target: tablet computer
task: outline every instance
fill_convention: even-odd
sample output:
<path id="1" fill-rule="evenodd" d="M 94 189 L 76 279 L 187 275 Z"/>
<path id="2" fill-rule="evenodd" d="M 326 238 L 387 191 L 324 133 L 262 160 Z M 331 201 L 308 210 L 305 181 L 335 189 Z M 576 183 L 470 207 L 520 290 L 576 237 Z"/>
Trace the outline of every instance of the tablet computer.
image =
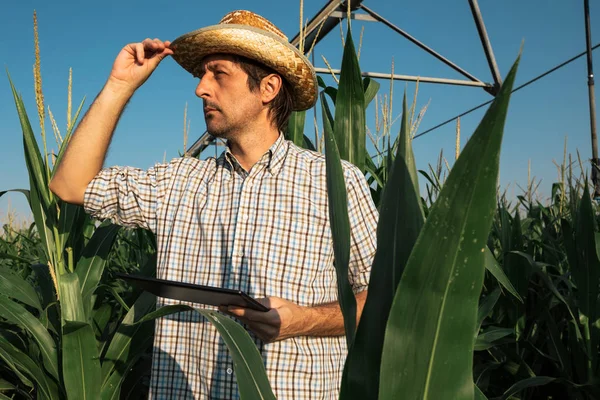
<path id="1" fill-rule="evenodd" d="M 152 278 L 135 275 L 130 275 L 119 273 L 115 273 L 117 277 L 130 281 L 147 291 L 157 296 L 167 298 L 208 305 L 219 306 L 224 306 L 233 305 L 265 312 L 271 310 L 240 290 L 236 290 L 192 284 L 175 281 Z"/>

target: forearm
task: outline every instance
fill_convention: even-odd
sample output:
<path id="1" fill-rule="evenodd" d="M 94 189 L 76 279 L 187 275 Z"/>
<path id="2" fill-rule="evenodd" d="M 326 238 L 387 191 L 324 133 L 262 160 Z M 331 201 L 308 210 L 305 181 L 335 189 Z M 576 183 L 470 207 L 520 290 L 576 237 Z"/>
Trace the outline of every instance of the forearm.
<path id="1" fill-rule="evenodd" d="M 70 139 L 62 159 L 50 184 L 50 189 L 58 196 L 65 201 L 76 204 L 82 204 L 85 190 L 88 184 L 102 168 L 111 139 L 121 114 L 133 94 L 132 90 L 121 85 L 113 83 L 109 80 L 95 100 Z"/>
<path id="2" fill-rule="evenodd" d="M 305 336 L 339 336 L 345 334 L 344 321 L 339 302 L 335 302 L 324 304 L 307 308 L 306 331 L 302 333 Z M 356 294 L 357 314 L 356 319 L 357 325 L 363 310 L 367 295 L 367 290 Z"/>

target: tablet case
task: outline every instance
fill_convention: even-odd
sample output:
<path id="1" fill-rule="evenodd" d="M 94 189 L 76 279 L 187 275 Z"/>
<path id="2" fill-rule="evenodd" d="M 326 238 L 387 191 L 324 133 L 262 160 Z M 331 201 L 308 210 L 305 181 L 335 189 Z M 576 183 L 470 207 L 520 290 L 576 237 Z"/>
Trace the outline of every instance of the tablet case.
<path id="1" fill-rule="evenodd" d="M 207 286 L 198 285 L 135 275 L 130 275 L 119 273 L 115 273 L 117 277 L 130 281 L 147 291 L 157 296 L 172 299 L 215 306 L 228 305 L 233 305 L 265 312 L 271 310 L 240 290 L 229 289 Z"/>

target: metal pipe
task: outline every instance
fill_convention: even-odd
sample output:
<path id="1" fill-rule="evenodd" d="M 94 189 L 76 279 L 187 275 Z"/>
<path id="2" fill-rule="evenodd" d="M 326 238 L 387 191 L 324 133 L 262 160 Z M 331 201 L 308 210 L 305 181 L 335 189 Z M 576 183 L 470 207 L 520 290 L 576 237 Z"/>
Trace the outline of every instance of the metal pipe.
<path id="1" fill-rule="evenodd" d="M 485 26 L 482 15 L 479 8 L 477 0 L 469 0 L 469 2 L 473 16 L 478 32 L 488 63 L 491 72 L 495 83 L 492 95 L 496 95 L 502 83 L 502 81 L 489 38 Z"/>
<path id="2" fill-rule="evenodd" d="M 598 158 L 598 150 L 596 126 L 596 112 L 594 83 L 593 62 L 592 57 L 590 20 L 589 5 L 589 0 L 584 0 L 584 15 L 585 19 L 587 59 L 588 85 L 590 115 L 592 154 L 592 158 L 591 162 L 592 168 L 592 181 L 594 185 L 594 198 L 600 198 L 600 176 L 599 172 L 600 162 Z"/>
<path id="3" fill-rule="evenodd" d="M 312 46 L 317 43 L 329 33 L 338 23 L 338 18 L 332 18 L 331 15 L 334 12 L 342 12 L 345 16 L 347 9 L 347 4 L 342 0 L 330 0 L 309 22 L 304 33 L 304 49 L 301 49 L 305 55 L 309 51 Z M 351 10 L 355 10 L 359 7 L 363 0 L 349 0 Z M 294 46 L 298 47 L 300 43 L 300 32 L 298 32 L 290 42 Z"/>
<path id="4" fill-rule="evenodd" d="M 483 82 L 468 72 L 452 62 L 416 39 L 378 14 L 367 7 L 363 4 L 359 5 L 363 10 L 401 35 L 419 47 L 435 57 L 444 63 L 470 80 L 476 82 L 483 83 Z"/>
<path id="5" fill-rule="evenodd" d="M 494 87 L 491 84 L 482 82 L 477 82 L 461 80 L 441 78 L 425 77 L 395 74 L 393 75 L 389 73 L 363 72 L 360 74 L 364 77 L 399 80 L 404 81 L 410 81 L 424 83 L 434 83 L 454 85 L 488 88 Z M 338 76 L 341 72 L 339 69 L 315 68 L 315 72 L 322 74 L 331 74 L 332 72 Z"/>

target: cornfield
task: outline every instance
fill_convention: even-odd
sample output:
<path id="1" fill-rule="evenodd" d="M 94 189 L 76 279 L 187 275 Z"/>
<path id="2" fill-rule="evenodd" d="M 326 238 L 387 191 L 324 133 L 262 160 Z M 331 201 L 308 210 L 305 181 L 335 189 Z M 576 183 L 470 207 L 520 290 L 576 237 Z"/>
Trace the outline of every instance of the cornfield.
<path id="1" fill-rule="evenodd" d="M 563 161 L 560 182 L 553 184 L 551 200 L 545 204 L 534 199 L 530 190 L 511 202 L 497 189 L 499 156 L 512 85 L 517 71 L 518 59 L 504 81 L 503 87 L 446 177 L 442 176 L 441 168 L 417 169 L 411 145 L 414 120 L 404 97 L 400 132 L 392 143 L 388 135 L 384 155 L 370 158 L 366 150 L 365 112 L 380 87 L 374 80 L 362 79 L 352 36 L 348 29 L 338 87 L 329 87 L 321 80 L 321 102 L 330 214 L 341 307 L 344 315 L 349 352 L 342 379 L 340 399 L 600 399 L 600 241 L 598 209 L 591 199 L 584 170 L 573 174 L 573 162 Z M 46 399 L 143 398 L 147 392 L 154 319 L 191 307 L 171 306 L 155 310 L 155 299 L 115 278 L 117 271 L 153 276 L 156 248 L 153 236 L 144 230 L 123 230 L 109 222 L 95 223 L 80 208 L 61 201 L 50 192 L 47 185 L 70 137 L 84 102 L 69 121 L 57 155 L 48 154 L 43 123 L 40 131 L 44 143 L 39 146 L 20 95 L 12 85 L 17 112 L 21 122 L 30 189 L 19 191 L 27 197 L 35 222 L 29 227 L 14 228 L 7 224 L 0 239 L 0 398 Z M 365 173 L 381 216 L 377 230 L 378 244 L 369 285 L 369 294 L 360 322 L 356 321 L 354 299 L 348 289 L 347 266 L 350 239 L 341 158 L 355 164 Z M 233 357 L 241 397 L 274 399 L 258 350 L 245 330 L 231 319 L 213 311 L 198 310 L 217 326 Z M 318 137 L 314 145 L 304 133 L 305 113 L 295 113 L 290 120 L 288 138 L 301 146 L 321 149 Z M 36 91 L 40 121 L 45 119 L 42 91 Z M 424 191 L 419 190 L 419 176 L 427 183 Z"/>

